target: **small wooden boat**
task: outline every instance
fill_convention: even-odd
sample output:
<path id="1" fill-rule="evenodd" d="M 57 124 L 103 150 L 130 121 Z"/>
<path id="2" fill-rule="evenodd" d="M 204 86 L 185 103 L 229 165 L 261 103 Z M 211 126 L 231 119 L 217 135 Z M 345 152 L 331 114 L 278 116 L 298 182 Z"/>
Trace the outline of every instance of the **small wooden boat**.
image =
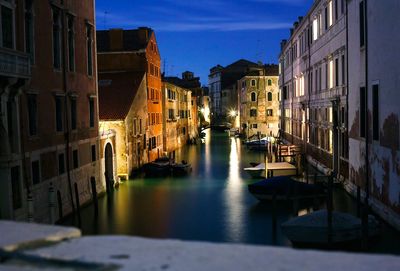
<path id="1" fill-rule="evenodd" d="M 251 167 L 244 168 L 244 172 L 245 171 L 253 178 L 265 178 L 265 163 L 258 163 L 258 164 Z"/>
<path id="2" fill-rule="evenodd" d="M 323 187 L 319 185 L 303 183 L 304 182 L 297 181 L 287 176 L 280 176 L 276 177 L 268 178 L 262 181 L 252 184 L 248 185 L 248 189 L 251 194 L 255 197 L 261 201 L 266 201 L 271 200 L 275 197 L 276 200 L 297 200 L 312 199 L 316 197 L 325 197 L 325 191 Z"/>
<path id="3" fill-rule="evenodd" d="M 172 174 L 175 176 L 181 176 L 189 174 L 192 170 L 191 164 L 186 162 L 187 161 L 182 161 L 182 163 L 178 163 L 172 164 Z"/>
<path id="4" fill-rule="evenodd" d="M 146 164 L 144 168 L 146 176 L 159 176 L 168 175 L 170 174 L 171 166 L 171 159 L 167 157 L 160 157 L 162 158 L 158 158 L 154 161 L 150 163 Z"/>
<path id="5" fill-rule="evenodd" d="M 324 245 L 328 244 L 328 214 L 327 210 L 321 210 L 309 214 L 291 219 L 281 225 L 282 230 L 284 233 L 293 244 L 301 246 L 304 245 Z M 332 226 L 331 241 L 334 245 L 347 243 L 361 239 L 362 235 L 361 220 L 351 214 L 333 211 L 332 214 Z M 375 236 L 379 234 L 379 223 L 371 214 L 368 219 L 368 235 L 371 237 Z"/>

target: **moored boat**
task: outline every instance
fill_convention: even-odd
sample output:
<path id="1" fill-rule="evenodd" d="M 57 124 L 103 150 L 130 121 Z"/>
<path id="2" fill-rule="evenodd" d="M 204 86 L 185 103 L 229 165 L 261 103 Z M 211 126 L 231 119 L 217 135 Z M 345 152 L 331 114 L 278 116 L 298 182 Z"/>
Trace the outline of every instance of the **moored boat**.
<path id="1" fill-rule="evenodd" d="M 172 174 L 175 176 L 180 176 L 189 174 L 192 170 L 191 164 L 186 162 L 187 161 L 182 161 L 182 163 L 178 163 L 172 164 L 171 169 L 172 167 Z"/>
<path id="2" fill-rule="evenodd" d="M 251 194 L 255 197 L 261 201 L 266 201 L 271 200 L 275 197 L 276 200 L 295 200 L 312 199 L 316 197 L 325 197 L 325 192 L 323 187 L 319 185 L 303 183 L 304 182 L 297 181 L 287 176 L 279 176 L 277 177 L 272 177 L 256 183 L 248 185 L 248 189 Z"/>
<path id="3" fill-rule="evenodd" d="M 265 172 L 265 163 L 260 163 L 256 165 L 253 163 L 252 167 L 250 167 L 244 168 L 244 172 L 245 171 L 253 178 L 265 178 L 266 173 Z"/>
<path id="4" fill-rule="evenodd" d="M 294 245 L 328 245 L 328 214 L 327 210 L 321 210 L 309 214 L 291 219 L 281 225 L 282 231 Z M 350 214 L 333 211 L 332 216 L 331 244 L 342 244 L 360 240 L 362 236 L 362 224 L 360 219 Z M 368 218 L 368 233 L 369 237 L 373 237 L 379 234 L 379 223 L 371 214 Z"/>
<path id="5" fill-rule="evenodd" d="M 146 164 L 144 168 L 146 176 L 160 176 L 168 174 L 170 174 L 171 166 L 171 159 L 167 157 L 160 157 L 162 158 L 158 158 L 154 161 L 150 163 Z"/>

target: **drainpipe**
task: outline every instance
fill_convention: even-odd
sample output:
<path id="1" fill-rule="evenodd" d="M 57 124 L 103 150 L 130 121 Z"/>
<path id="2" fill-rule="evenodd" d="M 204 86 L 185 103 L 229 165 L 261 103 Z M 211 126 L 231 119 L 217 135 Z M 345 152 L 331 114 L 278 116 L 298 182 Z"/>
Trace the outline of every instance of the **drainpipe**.
<path id="1" fill-rule="evenodd" d="M 65 29 L 65 10 L 66 2 L 64 6 L 61 10 L 61 34 L 62 40 L 61 44 L 62 58 L 62 85 L 65 96 L 64 102 L 65 108 L 65 114 L 66 126 L 65 124 L 66 132 L 64 133 L 65 137 L 65 144 L 67 179 L 68 183 L 69 193 L 73 213 L 75 213 L 75 206 L 73 198 L 72 182 L 71 178 L 70 169 L 70 156 L 69 152 L 70 138 L 69 115 L 68 110 L 68 104 L 67 100 L 68 94 L 67 78 L 66 61 L 66 41 L 65 34 L 66 36 Z"/>
<path id="2" fill-rule="evenodd" d="M 369 126 L 368 106 L 369 108 L 368 101 L 369 86 L 368 81 L 368 33 L 367 4 L 367 0 L 364 0 L 364 8 L 365 40 L 365 89 L 366 93 L 365 98 L 365 114 L 366 118 L 365 127 L 365 152 L 366 150 L 365 159 L 365 178 L 366 176 L 365 185 L 365 195 L 364 212 L 362 220 L 363 228 L 362 235 L 363 233 L 363 248 L 366 249 L 368 241 L 368 224 L 369 202 L 369 144 Z"/>

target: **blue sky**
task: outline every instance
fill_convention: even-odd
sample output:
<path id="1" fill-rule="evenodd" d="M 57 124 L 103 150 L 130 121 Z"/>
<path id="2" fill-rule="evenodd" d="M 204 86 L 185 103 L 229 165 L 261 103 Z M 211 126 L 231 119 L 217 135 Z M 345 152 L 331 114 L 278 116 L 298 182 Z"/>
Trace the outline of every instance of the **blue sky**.
<path id="1" fill-rule="evenodd" d="M 241 58 L 268 63 L 277 63 L 281 39 L 288 39 L 290 28 L 299 16 L 304 16 L 314 0 L 141 0 L 120 0 L 116 1 L 104 0 L 96 0 L 97 29 L 121 28 L 132 29 L 141 26 L 148 26 L 155 30 L 161 56 L 165 66 L 165 71 L 168 76 L 180 76 L 183 71 L 190 70 L 200 77 L 203 84 L 207 84 L 207 76 L 210 68 L 218 64 L 225 66 Z"/>

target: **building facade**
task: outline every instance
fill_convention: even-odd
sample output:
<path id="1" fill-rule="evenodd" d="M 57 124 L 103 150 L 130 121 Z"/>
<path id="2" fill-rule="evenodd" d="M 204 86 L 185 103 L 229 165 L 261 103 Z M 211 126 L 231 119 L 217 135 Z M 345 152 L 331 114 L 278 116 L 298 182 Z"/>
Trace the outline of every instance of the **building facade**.
<path id="1" fill-rule="evenodd" d="M 163 128 L 164 151 L 170 158 L 175 158 L 175 151 L 188 143 L 188 141 L 196 137 L 198 135 L 194 135 L 197 115 L 194 115 L 192 103 L 193 101 L 192 94 L 190 90 L 182 88 L 164 80 L 163 85 L 163 92 L 162 101 L 164 113 Z"/>
<path id="2" fill-rule="evenodd" d="M 349 87 L 349 160 L 350 165 L 349 180 L 346 187 L 351 193 L 356 194 L 357 187 L 361 187 L 363 196 L 368 196 L 370 207 L 387 221 L 400 230 L 400 127 L 399 121 L 400 111 L 398 104 L 400 77 L 400 53 L 398 49 L 400 41 L 400 36 L 392 33 L 400 23 L 400 19 L 397 13 L 400 9 L 400 2 L 395 0 L 380 1 L 374 0 L 349 0 L 348 5 L 348 53 L 349 59 L 348 63 L 349 71 L 348 83 Z"/>
<path id="3" fill-rule="evenodd" d="M 267 136 L 277 136 L 279 129 L 279 98 L 278 75 L 278 65 L 271 65 L 258 70 L 254 70 L 249 73 L 238 81 L 238 88 L 237 93 L 239 93 L 238 106 L 239 109 L 238 114 L 240 128 L 240 132 L 246 135 L 246 137 L 250 137 L 254 135 Z"/>
<path id="4" fill-rule="evenodd" d="M 153 161 L 161 155 L 163 150 L 162 123 L 162 110 L 161 87 L 160 56 L 154 31 L 150 28 L 143 27 L 133 30 L 111 29 L 112 30 L 97 31 L 98 63 L 99 73 L 120 71 L 131 72 L 146 72 L 147 106 L 148 114 L 147 121 L 148 131 L 146 135 L 146 146 L 145 150 L 148 157 L 149 162 Z"/>
<path id="5" fill-rule="evenodd" d="M 112 179 L 116 175 L 121 180 L 127 180 L 142 166 L 148 162 L 148 157 L 146 151 L 146 135 L 148 131 L 146 120 L 148 116 L 147 103 L 147 94 L 145 73 L 141 72 L 122 72 L 118 73 L 103 73 L 99 74 L 99 103 L 100 133 L 103 134 L 111 131 L 115 133 L 116 137 L 115 144 L 111 141 L 109 146 L 103 146 L 103 148 L 111 148 L 113 154 L 115 154 L 116 161 L 114 162 L 113 157 L 106 156 L 107 173 Z"/>
<path id="6" fill-rule="evenodd" d="M 94 1 L 30 1 L 11 0 L 0 2 L 2 13 L 2 33 L 0 54 L 2 130 L 1 177 L 1 203 L 0 214 L 1 218 L 52 223 L 76 209 L 78 203 L 83 204 L 92 198 L 92 182 L 98 192 L 104 191 L 104 183 L 100 180 L 101 165 L 99 161 L 98 132 L 97 77 L 96 62 Z"/>
<path id="7" fill-rule="evenodd" d="M 299 21 L 294 23 L 289 40 L 282 42 L 282 49 L 280 57 L 280 85 L 282 101 L 281 106 L 281 125 L 282 137 L 289 142 L 302 145 L 311 159 L 315 159 L 336 172 L 343 178 L 348 178 L 348 142 L 347 119 L 347 96 L 348 92 L 347 83 L 346 24 L 346 12 L 345 1 L 331 0 L 319 0 L 314 2 L 306 17 L 299 17 Z"/>

